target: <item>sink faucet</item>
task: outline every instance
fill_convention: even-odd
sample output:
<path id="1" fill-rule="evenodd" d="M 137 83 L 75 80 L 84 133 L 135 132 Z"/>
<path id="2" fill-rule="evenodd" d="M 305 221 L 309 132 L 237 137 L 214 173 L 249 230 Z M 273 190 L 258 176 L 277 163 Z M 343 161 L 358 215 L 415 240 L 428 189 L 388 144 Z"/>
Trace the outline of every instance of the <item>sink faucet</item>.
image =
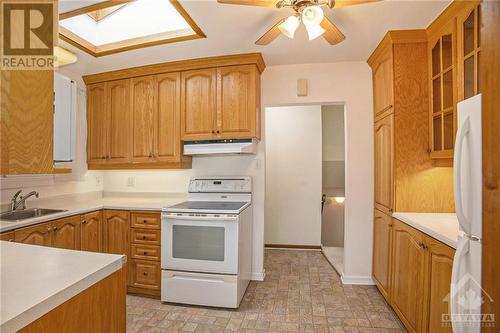
<path id="1" fill-rule="evenodd" d="M 11 200 L 11 211 L 19 210 L 18 209 L 20 206 L 22 210 L 26 209 L 26 201 L 29 197 L 34 196 L 37 198 L 39 197 L 39 193 L 35 191 L 33 191 L 24 196 L 20 196 L 22 190 L 18 190 L 20 191 L 16 192 Z M 19 197 L 19 200 L 16 199 Z"/>

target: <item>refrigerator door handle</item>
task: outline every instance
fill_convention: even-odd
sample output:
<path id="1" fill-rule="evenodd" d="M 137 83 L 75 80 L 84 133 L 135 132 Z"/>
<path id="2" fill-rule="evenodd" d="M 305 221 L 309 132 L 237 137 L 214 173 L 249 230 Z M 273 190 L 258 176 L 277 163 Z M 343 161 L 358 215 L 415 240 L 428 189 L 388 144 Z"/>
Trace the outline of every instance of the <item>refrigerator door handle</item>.
<path id="1" fill-rule="evenodd" d="M 463 143 L 466 137 L 470 130 L 470 120 L 468 116 L 459 130 L 457 134 L 456 144 L 454 152 L 454 193 L 456 212 L 457 217 L 461 228 L 465 233 L 470 234 L 470 223 L 467 219 L 464 213 L 463 208 L 461 177 L 462 172 L 461 168 Z"/>
<path id="2" fill-rule="evenodd" d="M 450 317 L 452 325 L 452 329 L 454 333 L 462 333 L 462 326 L 457 324 L 453 319 L 458 313 L 458 301 L 460 298 L 459 292 L 460 292 L 459 284 L 461 267 L 461 263 L 464 256 L 468 253 L 470 248 L 469 239 L 464 237 L 459 240 L 453 262 L 452 273 L 451 277 L 450 300 Z"/>

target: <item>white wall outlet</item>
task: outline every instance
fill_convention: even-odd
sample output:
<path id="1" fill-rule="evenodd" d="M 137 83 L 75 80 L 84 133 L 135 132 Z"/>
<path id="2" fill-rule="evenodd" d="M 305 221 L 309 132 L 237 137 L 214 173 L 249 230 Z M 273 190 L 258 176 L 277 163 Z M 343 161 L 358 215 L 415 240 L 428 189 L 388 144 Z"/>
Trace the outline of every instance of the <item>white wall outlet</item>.
<path id="1" fill-rule="evenodd" d="M 134 187 L 135 185 L 135 178 L 133 177 L 128 177 L 127 180 L 127 186 L 130 187 Z"/>

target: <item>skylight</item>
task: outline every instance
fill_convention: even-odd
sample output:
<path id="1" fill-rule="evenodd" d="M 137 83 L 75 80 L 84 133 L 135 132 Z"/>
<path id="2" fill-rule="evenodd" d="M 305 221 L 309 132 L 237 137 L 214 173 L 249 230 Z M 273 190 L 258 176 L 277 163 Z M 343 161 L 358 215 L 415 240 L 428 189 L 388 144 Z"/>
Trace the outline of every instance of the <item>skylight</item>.
<path id="1" fill-rule="evenodd" d="M 96 56 L 125 51 L 131 49 L 196 38 L 206 37 L 176 0 L 136 0 L 116 5 L 116 2 L 107 1 L 110 5 L 104 8 L 95 7 L 99 4 L 74 11 L 74 13 L 65 13 L 60 15 L 60 34 L 63 39 L 91 54 Z"/>

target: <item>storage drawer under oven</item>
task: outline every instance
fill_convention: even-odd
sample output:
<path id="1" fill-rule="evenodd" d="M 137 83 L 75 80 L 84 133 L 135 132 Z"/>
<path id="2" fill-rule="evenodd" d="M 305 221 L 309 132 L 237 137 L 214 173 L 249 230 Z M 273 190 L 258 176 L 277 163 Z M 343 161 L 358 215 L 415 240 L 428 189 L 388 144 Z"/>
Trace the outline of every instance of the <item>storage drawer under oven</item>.
<path id="1" fill-rule="evenodd" d="M 160 245 L 161 234 L 160 230 L 146 229 L 132 229 L 132 233 L 131 242 L 134 243 L 145 244 L 156 245 Z"/>
<path id="2" fill-rule="evenodd" d="M 154 260 L 159 261 L 160 259 L 160 246 L 156 245 L 136 244 L 132 243 L 131 246 L 131 257 L 137 259 Z"/>

